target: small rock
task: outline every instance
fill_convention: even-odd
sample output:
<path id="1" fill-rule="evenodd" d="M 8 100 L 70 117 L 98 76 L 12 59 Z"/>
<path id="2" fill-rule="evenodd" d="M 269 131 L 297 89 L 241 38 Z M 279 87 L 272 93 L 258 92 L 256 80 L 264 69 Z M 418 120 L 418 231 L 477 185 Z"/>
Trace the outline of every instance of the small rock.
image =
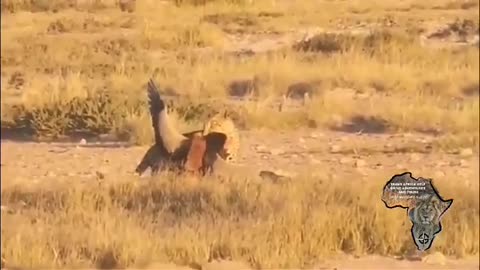
<path id="1" fill-rule="evenodd" d="M 473 150 L 470 148 L 464 148 L 459 151 L 459 155 L 463 157 L 468 157 L 473 155 Z"/>
<path id="2" fill-rule="evenodd" d="M 303 144 L 304 142 L 305 144 L 305 139 L 303 138 L 299 138 L 299 142 Z"/>
<path id="3" fill-rule="evenodd" d="M 339 145 L 332 145 L 330 148 L 330 152 L 332 153 L 336 153 L 340 152 L 341 148 Z"/>
<path id="4" fill-rule="evenodd" d="M 440 178 L 445 177 L 445 173 L 441 171 L 437 170 L 434 174 L 435 177 Z"/>
<path id="5" fill-rule="evenodd" d="M 445 265 L 447 260 L 446 261 L 446 257 L 443 254 L 439 252 L 434 252 L 436 253 L 429 254 L 422 258 L 422 262 L 429 264 L 441 265 Z"/>
<path id="6" fill-rule="evenodd" d="M 285 152 L 284 150 L 280 148 L 275 148 L 277 149 L 273 149 L 269 152 L 273 155 L 279 155 L 284 153 Z"/>
<path id="7" fill-rule="evenodd" d="M 54 177 L 57 175 L 54 173 L 55 172 L 49 171 L 44 175 L 47 177 Z"/>
<path id="8" fill-rule="evenodd" d="M 316 139 L 314 138 L 318 138 L 324 135 L 322 133 L 314 132 L 316 133 L 312 133 L 311 132 L 310 137 Z"/>
<path id="9" fill-rule="evenodd" d="M 338 161 L 342 164 L 346 164 L 350 162 L 350 159 L 345 157 L 342 158 Z"/>
<path id="10" fill-rule="evenodd" d="M 259 152 L 263 152 L 267 151 L 267 148 L 263 145 L 257 145 L 256 147 L 255 145 L 255 150 Z"/>
<path id="11" fill-rule="evenodd" d="M 86 139 L 82 138 L 79 143 L 81 145 L 86 145 L 87 143 Z"/>
<path id="12" fill-rule="evenodd" d="M 371 94 L 365 93 L 360 93 L 362 94 L 358 94 L 356 95 L 358 99 L 365 99 L 371 96 L 369 95 Z"/>
<path id="13" fill-rule="evenodd" d="M 467 167 L 468 165 L 468 161 L 467 161 L 463 159 L 462 158 L 459 162 L 459 165 L 462 167 Z"/>
<path id="14" fill-rule="evenodd" d="M 262 159 L 266 160 L 269 159 L 268 155 L 262 155 L 262 157 L 261 155 Z"/>
<path id="15" fill-rule="evenodd" d="M 366 161 L 361 159 L 357 159 L 355 162 L 355 166 L 358 167 L 364 167 L 366 165 Z"/>
<path id="16" fill-rule="evenodd" d="M 414 140 L 417 142 L 424 143 L 425 143 L 429 142 L 424 138 L 418 138 Z"/>

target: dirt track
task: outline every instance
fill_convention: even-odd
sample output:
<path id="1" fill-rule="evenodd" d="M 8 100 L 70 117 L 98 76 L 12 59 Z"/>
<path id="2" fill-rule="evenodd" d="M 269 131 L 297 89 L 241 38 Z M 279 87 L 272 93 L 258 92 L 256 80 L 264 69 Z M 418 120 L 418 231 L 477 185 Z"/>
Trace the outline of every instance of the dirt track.
<path id="1" fill-rule="evenodd" d="M 451 153 L 437 150 L 435 144 L 438 138 L 426 135 L 414 134 L 393 135 L 381 134 L 354 134 L 308 130 L 294 132 L 250 131 L 241 133 L 242 146 L 240 156 L 240 163 L 265 167 L 291 175 L 295 175 L 306 171 L 321 175 L 333 174 L 338 177 L 354 177 L 361 180 L 378 181 L 386 181 L 395 174 L 410 170 L 415 177 L 444 178 L 457 178 L 468 186 L 478 184 L 478 156 L 473 149 L 460 149 Z M 107 175 L 114 174 L 120 177 L 130 175 L 148 147 L 128 146 L 122 143 L 93 142 L 84 144 L 76 143 L 43 143 L 2 141 L 2 186 L 20 182 L 30 185 L 52 181 L 67 181 L 71 178 L 93 179 L 97 171 Z M 368 179 L 372 175 L 385 175 L 386 179 Z"/>

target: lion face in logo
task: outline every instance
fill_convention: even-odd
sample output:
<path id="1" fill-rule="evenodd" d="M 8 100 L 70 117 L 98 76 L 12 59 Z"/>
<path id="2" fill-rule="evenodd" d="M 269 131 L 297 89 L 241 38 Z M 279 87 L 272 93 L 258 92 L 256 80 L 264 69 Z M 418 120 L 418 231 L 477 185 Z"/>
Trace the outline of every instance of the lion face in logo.
<path id="1" fill-rule="evenodd" d="M 439 199 L 435 195 L 431 195 L 426 199 L 421 201 L 412 209 L 409 212 L 410 219 L 415 223 L 420 224 L 427 225 L 438 224 L 440 215 L 442 213 L 441 208 L 441 203 Z"/>

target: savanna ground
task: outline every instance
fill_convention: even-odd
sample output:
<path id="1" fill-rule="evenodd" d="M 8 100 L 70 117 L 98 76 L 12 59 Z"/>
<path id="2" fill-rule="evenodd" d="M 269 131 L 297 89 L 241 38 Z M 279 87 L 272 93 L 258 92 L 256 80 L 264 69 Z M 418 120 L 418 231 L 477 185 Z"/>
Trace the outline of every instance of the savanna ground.
<path id="1" fill-rule="evenodd" d="M 228 268 L 305 268 L 390 269 L 394 268 L 479 269 L 479 45 L 479 1 L 309 1 L 209 1 L 195 5 L 188 1 L 137 1 L 134 12 L 122 12 L 115 1 L 34 1 L 2 0 L 1 34 L 2 170 L 2 257 L 7 267 L 45 268 L 92 267 L 102 268 L 137 267 L 161 268 L 184 267 L 199 269 Z M 135 177 L 132 172 L 153 138 L 144 87 L 151 76 L 168 95 L 180 130 L 196 129 L 213 112 L 226 109 L 232 113 L 242 133 L 241 164 L 264 167 L 292 175 L 292 181 L 274 183 L 236 177 L 225 179 L 207 178 L 197 182 L 165 174 L 155 179 Z M 435 239 L 428 256 L 416 254 L 405 209 L 387 209 L 380 199 L 383 186 L 392 175 L 411 170 L 414 176 L 431 177 L 443 198 L 455 200 L 442 220 L 443 230 Z M 315 82 L 315 95 L 305 106 L 294 104 L 279 110 L 278 99 L 291 85 Z M 251 101 L 230 98 L 226 89 L 231 82 L 251 80 L 257 76 L 259 97 Z M 213 264 L 216 259 L 242 261 L 244 265 Z M 88 143 L 57 142 L 72 139 L 86 138 Z"/>

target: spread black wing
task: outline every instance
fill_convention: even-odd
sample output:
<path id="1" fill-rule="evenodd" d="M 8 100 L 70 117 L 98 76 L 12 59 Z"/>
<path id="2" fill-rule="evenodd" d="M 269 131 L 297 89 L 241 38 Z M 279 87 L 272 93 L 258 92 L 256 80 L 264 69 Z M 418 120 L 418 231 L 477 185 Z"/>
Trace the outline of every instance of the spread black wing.
<path id="1" fill-rule="evenodd" d="M 152 120 L 152 126 L 154 130 L 155 143 L 159 145 L 163 145 L 159 129 L 159 120 L 160 114 L 165 108 L 165 104 L 163 100 L 161 98 L 158 89 L 152 79 L 150 79 L 147 86 L 149 104 L 149 108 Z"/>

